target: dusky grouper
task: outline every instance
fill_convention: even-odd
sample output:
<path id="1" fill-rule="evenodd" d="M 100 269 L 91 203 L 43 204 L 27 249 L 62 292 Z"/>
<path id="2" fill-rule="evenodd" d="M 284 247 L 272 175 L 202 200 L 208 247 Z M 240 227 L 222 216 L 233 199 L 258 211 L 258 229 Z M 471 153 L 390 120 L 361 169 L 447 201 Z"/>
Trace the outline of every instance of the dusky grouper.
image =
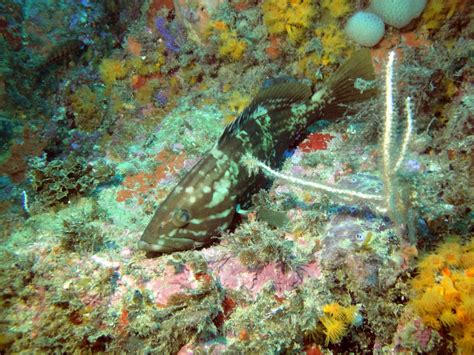
<path id="1" fill-rule="evenodd" d="M 261 90 L 247 108 L 238 116 L 236 120 L 227 126 L 216 144 L 183 178 L 160 205 L 145 230 L 139 243 L 140 248 L 147 251 L 165 253 L 196 248 L 210 244 L 219 233 L 228 228 L 233 220 L 237 206 L 246 204 L 252 195 L 262 188 L 269 187 L 268 178 L 261 173 L 251 173 L 244 161 L 249 154 L 275 169 L 279 169 L 286 158 L 286 152 L 301 143 L 307 135 L 307 128 L 320 119 L 333 120 L 339 119 L 351 104 L 365 100 L 374 96 L 376 89 L 361 91 L 356 87 L 355 82 L 358 78 L 368 81 L 375 79 L 369 49 L 364 49 L 357 52 L 331 76 L 321 89 L 313 93 L 309 86 L 296 82 L 279 83 Z"/>

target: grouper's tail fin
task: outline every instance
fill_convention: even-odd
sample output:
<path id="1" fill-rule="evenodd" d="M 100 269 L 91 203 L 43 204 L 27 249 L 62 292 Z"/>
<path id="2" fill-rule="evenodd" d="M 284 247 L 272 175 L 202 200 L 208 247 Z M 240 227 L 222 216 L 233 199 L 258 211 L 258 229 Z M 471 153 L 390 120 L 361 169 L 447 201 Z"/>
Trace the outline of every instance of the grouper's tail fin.
<path id="1" fill-rule="evenodd" d="M 329 119 L 339 119 L 346 112 L 351 110 L 351 105 L 355 103 L 367 100 L 376 95 L 377 91 L 375 87 L 375 75 L 370 53 L 370 49 L 362 49 L 353 54 L 351 58 L 344 63 L 331 77 L 323 89 L 327 98 L 326 104 L 322 109 L 320 118 Z M 318 96 L 317 92 L 313 97 Z"/>

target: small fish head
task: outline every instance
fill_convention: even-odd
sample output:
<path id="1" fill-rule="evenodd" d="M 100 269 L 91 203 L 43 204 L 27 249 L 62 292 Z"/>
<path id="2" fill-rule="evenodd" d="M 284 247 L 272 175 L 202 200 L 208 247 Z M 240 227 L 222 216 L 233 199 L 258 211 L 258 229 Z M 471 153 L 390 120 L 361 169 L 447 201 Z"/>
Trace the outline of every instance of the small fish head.
<path id="1" fill-rule="evenodd" d="M 235 211 L 234 199 L 230 198 L 230 190 L 225 188 L 225 183 L 211 174 L 198 174 L 199 171 L 205 171 L 205 166 L 196 166 L 188 174 L 171 192 L 157 210 L 154 216 L 144 232 L 139 243 L 140 248 L 147 251 L 163 253 L 170 253 L 176 251 L 194 249 L 211 243 L 213 237 L 217 236 L 219 232 L 227 228 L 232 221 Z"/>

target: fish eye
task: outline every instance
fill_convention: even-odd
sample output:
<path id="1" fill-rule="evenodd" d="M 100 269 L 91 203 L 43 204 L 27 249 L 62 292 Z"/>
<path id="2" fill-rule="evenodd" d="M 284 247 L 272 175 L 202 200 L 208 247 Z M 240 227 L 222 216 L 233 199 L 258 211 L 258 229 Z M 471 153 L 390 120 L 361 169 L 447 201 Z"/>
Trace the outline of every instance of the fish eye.
<path id="1" fill-rule="evenodd" d="M 189 223 L 190 219 L 190 215 L 189 211 L 179 208 L 177 208 L 173 211 L 172 216 L 172 222 L 176 227 L 180 228 L 185 226 Z"/>
<path id="2" fill-rule="evenodd" d="M 363 241 L 365 238 L 364 234 L 360 233 L 357 233 L 356 235 L 356 239 L 359 241 Z"/>

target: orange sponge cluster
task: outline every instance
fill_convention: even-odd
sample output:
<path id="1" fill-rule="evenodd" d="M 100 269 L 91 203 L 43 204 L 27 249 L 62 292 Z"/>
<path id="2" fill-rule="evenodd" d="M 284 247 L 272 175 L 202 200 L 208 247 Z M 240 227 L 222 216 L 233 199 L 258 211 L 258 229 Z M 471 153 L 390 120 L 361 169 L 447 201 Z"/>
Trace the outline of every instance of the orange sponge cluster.
<path id="1" fill-rule="evenodd" d="M 435 252 L 424 257 L 419 264 L 419 273 L 412 281 L 413 295 L 410 304 L 426 325 L 438 330 L 443 328 L 451 333 L 460 352 L 474 353 L 474 240 L 465 245 L 463 245 L 455 241 L 442 244 Z"/>

